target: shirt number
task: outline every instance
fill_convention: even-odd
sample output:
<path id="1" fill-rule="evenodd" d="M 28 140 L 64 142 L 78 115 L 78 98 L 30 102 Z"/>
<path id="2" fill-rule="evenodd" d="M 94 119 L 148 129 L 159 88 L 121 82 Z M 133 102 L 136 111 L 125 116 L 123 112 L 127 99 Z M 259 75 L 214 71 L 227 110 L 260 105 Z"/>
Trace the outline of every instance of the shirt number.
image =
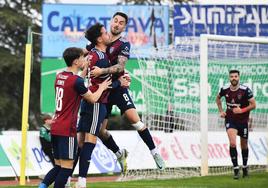
<path id="1" fill-rule="evenodd" d="M 127 94 L 123 94 L 123 96 L 125 100 L 125 101 L 129 101 L 129 98 Z"/>
<path id="2" fill-rule="evenodd" d="M 64 90 L 63 88 L 56 87 L 56 111 L 61 111 L 62 109 L 62 101 Z"/>

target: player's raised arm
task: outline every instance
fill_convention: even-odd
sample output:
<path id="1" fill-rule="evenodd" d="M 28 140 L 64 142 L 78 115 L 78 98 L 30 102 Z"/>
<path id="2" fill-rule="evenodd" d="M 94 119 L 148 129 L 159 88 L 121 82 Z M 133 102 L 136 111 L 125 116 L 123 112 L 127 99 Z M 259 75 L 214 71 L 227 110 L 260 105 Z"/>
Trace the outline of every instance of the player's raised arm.
<path id="1" fill-rule="evenodd" d="M 95 66 L 92 68 L 95 68 L 91 71 L 91 75 L 95 77 L 97 77 L 103 74 L 111 74 L 123 72 L 125 68 L 126 63 L 128 59 L 127 57 L 123 56 L 119 56 L 118 59 L 118 64 L 116 64 L 110 67 L 106 68 L 100 68 Z"/>
<path id="2" fill-rule="evenodd" d="M 96 92 L 92 93 L 93 92 L 89 91 L 83 95 L 83 98 L 89 102 L 92 103 L 96 103 L 102 94 L 103 92 L 104 91 L 109 88 L 111 87 L 109 86 L 113 83 L 112 82 L 110 78 L 108 78 L 100 84 L 99 83 L 99 87 Z"/>
<path id="3" fill-rule="evenodd" d="M 126 63 L 128 59 L 127 57 L 120 55 L 122 56 L 118 56 L 118 64 L 112 66 L 108 68 L 106 68 L 102 70 L 103 74 L 107 73 L 111 73 L 111 74 L 115 73 L 119 73 L 124 71 Z"/>
<path id="4" fill-rule="evenodd" d="M 107 68 L 92 67 L 94 68 L 90 73 L 92 76 L 97 77 L 103 74 L 113 74 L 123 72 L 125 68 L 125 66 L 129 58 L 129 52 L 130 46 L 129 42 L 125 42 L 121 50 L 120 55 L 118 55 L 117 64 L 114 65 Z"/>

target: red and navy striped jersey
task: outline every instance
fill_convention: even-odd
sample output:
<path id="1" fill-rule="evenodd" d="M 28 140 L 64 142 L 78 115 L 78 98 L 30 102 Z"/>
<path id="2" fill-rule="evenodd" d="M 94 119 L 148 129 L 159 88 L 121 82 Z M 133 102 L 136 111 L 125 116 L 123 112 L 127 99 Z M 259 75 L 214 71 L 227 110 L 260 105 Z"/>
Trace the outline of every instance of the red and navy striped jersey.
<path id="1" fill-rule="evenodd" d="M 227 108 L 226 111 L 226 120 L 238 123 L 247 123 L 248 121 L 250 112 L 249 111 L 241 114 L 234 114 L 232 109 L 236 107 L 238 107 L 243 108 L 248 106 L 249 104 L 249 98 L 250 100 L 253 96 L 253 94 L 252 92 L 247 86 L 243 85 L 239 85 L 239 87 L 236 91 L 232 91 L 230 88 L 230 85 L 225 85 L 227 86 L 223 86 L 220 91 L 219 94 L 220 97 L 225 97 L 226 101 Z"/>
<path id="2" fill-rule="evenodd" d="M 120 37 L 120 38 L 111 43 L 107 48 L 106 52 L 110 61 L 112 65 L 114 65 L 118 63 L 118 56 L 124 56 L 129 59 L 130 53 L 130 44 L 127 40 L 126 38 Z M 119 78 L 120 76 L 124 75 L 124 72 L 117 74 L 113 74 L 113 80 L 115 80 Z"/>
<path id="3" fill-rule="evenodd" d="M 95 48 L 92 48 L 90 52 L 89 53 L 90 56 L 92 56 L 91 61 L 89 68 L 91 71 L 93 68 L 93 66 L 96 66 L 100 68 L 107 68 L 111 66 L 110 62 L 106 53 L 102 52 Z M 93 94 L 98 88 L 100 83 L 101 83 L 106 79 L 112 76 L 109 74 L 103 74 L 98 77 L 94 78 L 93 76 L 90 76 L 90 82 L 88 82 L 92 85 L 89 85 L 89 89 Z M 98 101 L 100 103 L 106 103 L 108 102 L 109 90 L 105 90 L 102 94 Z"/>
<path id="4" fill-rule="evenodd" d="M 56 109 L 54 118 L 54 122 L 51 126 L 51 134 L 54 135 L 67 136 L 72 137 L 76 137 L 76 128 L 78 112 L 80 106 L 80 102 L 82 97 L 88 90 L 85 86 L 82 78 L 77 75 L 75 75 L 71 72 L 64 72 L 57 74 L 55 82 L 55 94 L 56 92 L 55 99 Z"/>

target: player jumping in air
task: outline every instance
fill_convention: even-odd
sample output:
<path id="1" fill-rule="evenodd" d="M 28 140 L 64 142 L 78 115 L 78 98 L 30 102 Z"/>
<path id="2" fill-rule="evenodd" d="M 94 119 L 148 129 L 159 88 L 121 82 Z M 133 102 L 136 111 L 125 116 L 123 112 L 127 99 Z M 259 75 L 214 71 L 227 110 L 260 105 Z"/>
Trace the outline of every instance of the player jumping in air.
<path id="1" fill-rule="evenodd" d="M 225 118 L 225 124 L 229 140 L 230 148 L 230 156 L 233 164 L 234 172 L 234 179 L 239 179 L 239 169 L 237 157 L 236 140 L 236 136 L 238 135 L 240 136 L 240 140 L 242 152 L 243 166 L 242 168 L 243 172 L 243 177 L 248 177 L 248 168 L 247 164 L 248 158 L 248 123 L 250 111 L 256 108 L 256 103 L 251 90 L 246 86 L 239 83 L 240 75 L 239 70 L 229 70 L 229 79 L 231 84 L 226 86 L 222 87 L 219 93 L 216 98 L 216 102 L 218 109 L 220 113 L 220 117 Z M 221 101 L 221 97 L 225 97 L 227 108 L 225 113 L 223 110 Z"/>
<path id="2" fill-rule="evenodd" d="M 82 188 L 86 188 L 86 179 L 92 153 L 95 146 L 101 125 L 106 116 L 106 104 L 108 101 L 108 97 L 111 90 L 105 90 L 102 94 L 98 101 L 96 103 L 92 104 L 84 100 L 82 100 L 81 104 L 80 117 L 77 130 L 78 134 L 78 140 L 79 148 L 81 148 L 79 152 L 79 175 L 77 185 L 77 187 Z M 89 69 L 90 67 L 91 71 L 93 66 L 103 68 L 107 68 L 111 66 L 110 62 L 106 53 L 107 44 L 111 43 L 110 42 L 110 38 L 104 26 L 98 23 L 91 27 L 85 32 L 85 36 L 95 47 L 88 52 L 91 57 Z M 93 93 L 98 89 L 98 85 L 107 79 L 111 77 L 110 72 L 97 77 L 90 77 L 90 81 L 89 90 Z M 128 85 L 128 81 L 122 77 L 121 77 L 113 81 L 111 88 L 112 89 L 120 86 L 125 87 Z"/>
<path id="3" fill-rule="evenodd" d="M 132 125 L 138 132 L 138 133 L 151 152 L 156 164 L 157 168 L 161 170 L 165 169 L 165 164 L 161 156 L 158 152 L 154 143 L 151 135 L 148 129 L 140 119 L 134 104 L 130 96 L 127 88 L 123 87 L 119 87 L 112 90 L 108 98 L 107 111 L 107 115 L 105 119 L 100 133 L 100 137 L 106 147 L 113 151 L 118 158 L 123 172 L 127 171 L 126 170 L 126 162 L 127 152 L 124 150 L 124 153 L 120 152 L 119 148 L 113 139 L 112 135 L 106 130 L 109 115 L 111 114 L 112 106 L 115 105 L 121 110 L 121 114 L 124 114 Z M 128 22 L 128 16 L 124 13 L 120 12 L 116 12 L 113 16 L 111 21 L 110 28 L 111 43 L 108 47 L 106 51 L 109 58 L 113 66 L 106 68 L 100 68 L 96 67 L 91 71 L 91 75 L 97 77 L 108 73 L 113 74 L 113 80 L 115 80 L 120 76 L 124 75 L 125 64 L 129 58 L 130 44 L 126 39 L 121 36 L 122 32 L 124 31 Z"/>
<path id="4" fill-rule="evenodd" d="M 55 92 L 56 110 L 53 121 L 51 125 L 52 144 L 55 163 L 55 165 L 46 175 L 39 188 L 46 188 L 50 186 L 55 180 L 54 187 L 57 188 L 64 188 L 66 182 L 72 171 L 74 159 L 76 155 L 77 149 L 76 126 L 78 111 L 80 104 L 81 98 L 83 98 L 89 102 L 93 103 L 97 101 L 103 92 L 112 83 L 107 79 L 103 82 L 99 84 L 96 92 L 92 93 L 85 87 L 83 78 L 77 75 L 78 71 L 88 62 L 85 59 L 83 49 L 71 47 L 73 48 L 68 48 L 64 51 L 63 56 L 67 66 L 67 70 L 57 74 L 55 82 Z"/>

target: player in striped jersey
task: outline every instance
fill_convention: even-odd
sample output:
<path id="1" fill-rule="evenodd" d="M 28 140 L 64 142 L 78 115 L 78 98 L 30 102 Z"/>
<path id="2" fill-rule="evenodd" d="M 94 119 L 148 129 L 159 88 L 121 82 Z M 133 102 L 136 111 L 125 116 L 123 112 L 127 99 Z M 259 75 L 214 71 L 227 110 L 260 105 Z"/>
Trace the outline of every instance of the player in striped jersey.
<path id="1" fill-rule="evenodd" d="M 107 115 L 105 119 L 101 130 L 100 137 L 107 148 L 113 151 L 117 157 L 123 172 L 125 173 L 127 169 L 126 160 L 127 154 L 124 150 L 120 151 L 112 136 L 106 128 L 108 123 L 108 118 L 111 112 L 113 105 L 116 105 L 120 110 L 122 115 L 126 117 L 134 128 L 138 131 L 138 133 L 150 151 L 152 155 L 156 165 L 158 169 L 163 170 L 165 169 L 165 164 L 163 160 L 156 147 L 149 130 L 146 126 L 141 120 L 138 114 L 132 99 L 127 88 L 121 87 L 112 90 L 108 99 L 107 110 Z M 113 79 L 116 79 L 120 76 L 124 76 L 124 72 L 125 66 L 129 58 L 130 54 L 130 44 L 126 38 L 122 37 L 122 33 L 125 29 L 127 25 L 128 21 L 128 17 L 125 13 L 121 12 L 116 12 L 113 16 L 110 27 L 111 42 L 107 49 L 107 54 L 113 66 L 106 68 L 100 68 L 96 67 L 91 71 L 91 75 L 96 76 L 109 73 L 113 74 Z"/>
<path id="2" fill-rule="evenodd" d="M 239 179 L 239 168 L 237 159 L 236 138 L 237 135 L 240 136 L 240 140 L 242 152 L 243 166 L 242 168 L 243 172 L 243 177 L 248 177 L 248 168 L 247 164 L 248 158 L 248 124 L 250 111 L 256 108 L 256 103 L 251 90 L 246 86 L 239 83 L 240 76 L 240 72 L 237 70 L 229 70 L 229 79 L 231 84 L 225 86 L 221 88 L 219 93 L 216 98 L 216 103 L 218 107 L 220 113 L 220 117 L 225 118 L 225 124 L 230 145 L 230 156 L 233 164 L 234 172 L 234 179 Z M 227 107 L 226 112 L 223 111 L 221 100 L 221 96 L 225 98 Z"/>
<path id="3" fill-rule="evenodd" d="M 78 125 L 78 139 L 80 151 L 79 160 L 79 176 L 77 184 L 77 187 L 83 188 L 86 187 L 86 178 L 88 170 L 92 152 L 95 147 L 101 124 L 106 116 L 106 107 L 110 90 L 106 90 L 95 104 L 91 104 L 84 100 L 82 100 L 81 104 L 80 117 Z M 110 42 L 110 38 L 104 26 L 98 23 L 91 27 L 85 32 L 85 36 L 95 47 L 89 51 L 89 56 L 91 57 L 89 69 L 92 70 L 93 67 L 107 68 L 111 66 L 110 62 L 106 54 L 106 50 L 107 46 Z M 108 78 L 112 76 L 108 73 L 97 77 L 90 76 L 90 81 L 89 90 L 93 93 L 98 89 L 98 85 Z M 118 79 L 113 81 L 110 88 L 115 88 L 121 86 L 123 87 L 128 85 L 128 81 L 122 77 Z"/>
<path id="4" fill-rule="evenodd" d="M 49 171 L 42 182 L 39 186 L 39 188 L 45 188 L 50 186 L 55 180 L 54 187 L 59 188 L 64 188 L 66 182 L 68 178 L 72 172 L 73 164 L 77 149 L 76 128 L 77 117 L 81 99 L 82 98 L 92 103 L 96 102 L 100 97 L 102 93 L 106 90 L 111 83 L 108 79 L 101 83 L 99 85 L 98 89 L 93 93 L 85 87 L 83 78 L 77 75 L 78 71 L 83 68 L 87 61 L 85 60 L 84 53 L 83 49 L 72 47 L 73 48 L 68 48 L 63 52 L 63 57 L 67 66 L 66 71 L 61 72 L 56 76 L 55 85 L 55 92 L 56 110 L 51 127 L 52 142 L 53 152 L 55 163 L 54 168 Z"/>

